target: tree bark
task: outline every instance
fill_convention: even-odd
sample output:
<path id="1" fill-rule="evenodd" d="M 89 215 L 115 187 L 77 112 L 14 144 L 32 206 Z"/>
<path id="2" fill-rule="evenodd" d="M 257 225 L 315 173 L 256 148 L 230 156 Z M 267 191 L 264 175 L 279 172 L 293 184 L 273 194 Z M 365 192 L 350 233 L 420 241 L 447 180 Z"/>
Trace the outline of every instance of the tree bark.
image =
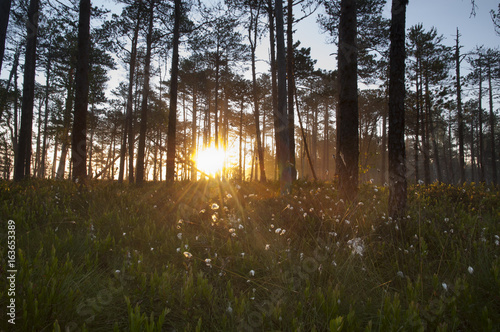
<path id="1" fill-rule="evenodd" d="M 146 39 L 146 52 L 144 72 L 144 79 L 143 96 L 141 108 L 141 118 L 139 140 L 137 161 L 136 162 L 136 183 L 140 184 L 144 181 L 145 161 L 145 148 L 147 127 L 148 107 L 148 101 L 150 86 L 149 87 L 152 40 L 154 17 L 154 10 L 155 0 L 150 0 L 149 22 L 148 31 Z"/>
<path id="2" fill-rule="evenodd" d="M 138 35 L 140 26 L 140 10 L 137 10 L 136 24 L 134 28 L 134 34 L 132 40 L 129 69 L 129 82 L 124 126 L 123 135 L 123 140 L 121 150 L 120 160 L 119 183 L 123 182 L 125 170 L 125 159 L 127 147 L 127 141 L 129 146 L 129 163 L 128 168 L 129 178 L 129 182 L 133 182 L 134 177 L 133 164 L 133 146 L 134 142 L 133 129 L 133 86 L 137 52 Z M 139 2 L 139 7 L 141 7 L 142 1 Z"/>
<path id="3" fill-rule="evenodd" d="M 297 176 L 297 172 L 295 164 L 295 138 L 294 104 L 295 83 L 294 78 L 294 62 L 293 39 L 293 0 L 287 0 L 287 62 L 288 102 L 287 108 L 288 112 L 288 124 L 290 167 L 292 181 L 295 180 Z"/>
<path id="4" fill-rule="evenodd" d="M 337 120 L 337 172 L 339 183 L 339 188 L 341 197 L 348 201 L 352 201 L 356 198 L 358 191 L 358 170 L 359 148 L 358 121 L 358 102 L 357 79 L 357 48 L 356 41 L 357 31 L 356 0 L 341 0 L 341 7 L 339 27 L 338 65 L 339 79 L 339 96 Z"/>
<path id="5" fill-rule="evenodd" d="M 181 9 L 181 0 L 174 0 L 174 6 L 175 16 L 173 36 L 173 48 L 171 72 L 170 103 L 169 108 L 167 136 L 167 160 L 166 165 L 167 169 L 166 174 L 166 178 L 167 182 L 173 182 L 175 178 L 175 166 L 176 144 L 176 121 L 177 101 L 178 79 L 179 49 Z"/>
<path id="6" fill-rule="evenodd" d="M 74 117 L 72 139 L 72 160 L 73 170 L 72 175 L 73 181 L 81 183 L 85 181 L 87 176 L 86 171 L 86 131 L 87 127 L 86 123 L 88 103 L 89 83 L 89 63 L 90 41 L 90 17 L 91 7 L 90 0 L 80 0 L 80 9 L 78 39 L 78 45 L 77 66 L 75 76 L 75 102 Z"/>
<path id="7" fill-rule="evenodd" d="M 498 184 L 497 175 L 496 156 L 495 147 L 495 116 L 493 108 L 493 103 L 492 80 L 491 56 L 488 56 L 487 61 L 487 70 L 489 89 L 489 116 L 490 128 L 491 136 L 490 134 L 491 156 L 492 178 L 492 182 L 495 186 Z"/>
<path id="8" fill-rule="evenodd" d="M 7 30 L 10 12 L 11 4 L 12 0 L 0 0 L 0 74 L 1 72 L 1 68 L 2 68 L 5 46 L 6 34 Z"/>
<path id="9" fill-rule="evenodd" d="M 388 143 L 389 165 L 389 216 L 395 219 L 404 216 L 406 208 L 407 196 L 407 184 L 406 175 L 404 134 L 405 126 L 405 113 L 404 109 L 405 87 L 404 81 L 405 65 L 405 21 L 407 0 L 392 0 L 392 18 L 390 32 L 390 61 L 389 94 L 389 124 Z"/>
<path id="10" fill-rule="evenodd" d="M 287 129 L 288 125 L 287 98 L 286 75 L 286 66 L 285 51 L 284 32 L 283 13 L 282 0 L 275 0 L 276 33 L 277 51 L 277 69 L 278 89 L 277 93 L 278 99 L 277 112 L 274 114 L 275 118 L 275 131 L 278 169 L 278 176 L 280 180 L 281 193 L 289 192 L 292 180 L 291 175 L 291 170 L 288 164 L 290 160 L 289 137 Z"/>
<path id="11" fill-rule="evenodd" d="M 28 11 L 26 50 L 24 73 L 21 125 L 19 137 L 18 152 L 16 157 L 14 173 L 14 180 L 19 182 L 30 175 L 31 157 L 32 124 L 33 120 L 34 95 L 36 60 L 36 49 L 38 28 L 39 4 L 39 0 L 30 0 Z"/>
<path id="12" fill-rule="evenodd" d="M 253 102 L 254 106 L 254 118 L 256 130 L 256 137 L 257 153 L 259 161 L 260 177 L 260 182 L 266 182 L 266 176 L 264 162 L 264 157 L 260 127 L 260 118 L 258 98 L 257 80 L 256 73 L 256 54 L 255 56 L 257 41 L 258 25 L 258 21 L 259 17 L 260 7 L 256 8 L 257 9 L 251 8 L 250 11 L 251 16 L 248 34 L 251 50 L 251 59 L 252 81 Z M 253 13 L 255 9 L 257 12 Z"/>
<path id="13" fill-rule="evenodd" d="M 456 78 L 457 100 L 458 122 L 458 128 L 459 150 L 459 163 L 460 171 L 459 169 L 460 179 L 460 185 L 466 182 L 465 173 L 464 145 L 464 125 L 462 105 L 461 96 L 460 68 L 460 60 L 459 31 L 457 27 L 455 51 Z"/>

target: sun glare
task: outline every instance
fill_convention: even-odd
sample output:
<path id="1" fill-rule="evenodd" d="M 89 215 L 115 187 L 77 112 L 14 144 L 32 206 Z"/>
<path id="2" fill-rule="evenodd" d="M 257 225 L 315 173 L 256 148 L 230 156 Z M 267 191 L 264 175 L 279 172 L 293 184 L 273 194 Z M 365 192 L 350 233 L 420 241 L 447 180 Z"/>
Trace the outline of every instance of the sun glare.
<path id="1" fill-rule="evenodd" d="M 218 173 L 222 173 L 225 164 L 226 156 L 224 150 L 213 147 L 210 147 L 203 150 L 198 151 L 197 155 L 193 156 L 193 160 L 197 169 L 205 174 L 210 176 L 214 176 Z"/>

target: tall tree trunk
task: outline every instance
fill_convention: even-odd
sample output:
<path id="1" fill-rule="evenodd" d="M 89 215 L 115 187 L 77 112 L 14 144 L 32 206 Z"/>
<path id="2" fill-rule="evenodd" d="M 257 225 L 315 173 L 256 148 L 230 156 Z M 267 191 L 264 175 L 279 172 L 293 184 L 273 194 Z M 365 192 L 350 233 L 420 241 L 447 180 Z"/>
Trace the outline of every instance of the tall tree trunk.
<path id="1" fill-rule="evenodd" d="M 404 78 L 405 70 L 405 21 L 407 0 L 392 0 L 392 16 L 390 32 L 390 58 L 389 99 L 389 128 L 388 143 L 389 165 L 389 216 L 395 219 L 404 216 L 406 208 L 407 197 L 406 162 L 404 138 L 405 122 L 405 112 L 404 108 L 405 90 Z"/>
<path id="2" fill-rule="evenodd" d="M 323 172 L 324 180 L 328 180 L 329 170 L 329 162 L 330 158 L 329 151 L 329 117 L 328 100 L 327 98 L 325 102 L 324 129 L 324 149 L 323 153 L 324 163 L 324 167 Z"/>
<path id="3" fill-rule="evenodd" d="M 23 97 L 20 136 L 18 147 L 18 153 L 16 157 L 14 173 L 14 180 L 19 182 L 30 175 L 31 155 L 32 124 L 33 120 L 34 95 L 36 60 L 36 49 L 38 28 L 39 0 L 30 0 L 28 11 L 28 16 L 25 63 L 24 70 Z"/>
<path id="4" fill-rule="evenodd" d="M 429 113 L 431 112 L 430 105 L 430 95 L 428 87 L 428 73 L 426 68 L 424 77 L 426 89 L 425 94 L 425 107 L 423 135 L 423 143 L 424 165 L 424 178 L 425 184 L 430 184 L 431 180 L 430 163 L 430 145 L 429 141 L 430 131 L 430 117 L 433 116 Z M 421 91 L 422 93 L 423 88 L 422 86 Z M 422 85 L 422 78 L 421 83 Z"/>
<path id="5" fill-rule="evenodd" d="M 337 118 L 337 170 L 340 194 L 345 200 L 352 201 L 356 198 L 358 191 L 358 170 L 359 148 L 358 119 L 357 63 L 357 48 L 356 41 L 357 31 L 356 0 L 341 0 L 340 7 L 338 62 L 339 84 L 339 100 Z"/>
<path id="6" fill-rule="evenodd" d="M 459 150 L 459 163 L 460 171 L 459 169 L 460 179 L 460 183 L 462 184 L 466 182 L 465 173 L 464 145 L 464 130 L 462 105 L 461 96 L 460 68 L 460 53 L 459 38 L 460 36 L 458 28 L 457 29 L 455 52 L 456 78 L 457 101 L 458 121 L 458 128 Z"/>
<path id="7" fill-rule="evenodd" d="M 35 177 L 40 177 L 40 159 L 41 151 L 42 120 L 42 100 L 40 100 L 40 103 L 38 109 L 38 116 L 37 135 L 36 142 L 35 159 L 35 163 L 34 172 L 33 173 Z"/>
<path id="8" fill-rule="evenodd" d="M 73 84 L 74 80 L 73 76 L 74 74 L 74 68 L 70 67 L 68 74 L 67 93 L 63 122 L 62 135 L 62 141 L 61 154 L 59 163 L 56 175 L 56 178 L 63 179 L 66 167 L 66 162 L 67 154 L 70 143 L 69 129 L 71 124 L 71 111 L 73 106 L 74 96 Z"/>
<path id="9" fill-rule="evenodd" d="M 52 179 L 55 179 L 56 177 L 56 168 L 57 154 L 59 141 L 56 134 L 54 141 L 54 150 L 52 168 L 52 176 L 51 174 Z"/>
<path id="10" fill-rule="evenodd" d="M 214 111 L 214 122 L 215 134 L 214 132 L 215 138 L 215 148 L 218 149 L 219 139 L 219 126 L 218 111 L 219 107 L 218 102 L 220 78 L 220 60 L 219 62 L 220 54 L 219 56 L 220 49 L 219 40 L 217 40 L 216 58 L 215 61 L 216 73 L 215 80 L 215 84 Z"/>
<path id="11" fill-rule="evenodd" d="M 295 180 L 297 176 L 297 172 L 295 164 L 295 138 L 294 105 L 295 82 L 294 77 L 294 62 L 293 39 L 293 0 L 287 0 L 287 63 L 288 103 L 287 107 L 288 111 L 288 125 L 289 145 L 290 153 L 289 151 L 290 160 L 291 174 L 292 180 Z"/>
<path id="12" fill-rule="evenodd" d="M 195 87 L 193 91 L 192 104 L 192 125 L 191 132 L 192 136 L 191 149 L 191 153 L 193 156 L 196 152 L 197 148 L 197 127 L 196 123 L 197 119 L 197 90 Z M 196 182 L 197 178 L 197 173 L 195 168 L 191 166 L 191 180 Z"/>
<path id="13" fill-rule="evenodd" d="M 478 128 L 479 134 L 478 132 L 479 138 L 479 166 L 480 182 L 484 183 L 485 181 L 484 161 L 483 128 L 483 122 L 482 117 L 483 113 L 482 104 L 482 64 L 480 59 L 479 62 L 479 94 L 478 99 L 479 103 L 478 108 Z"/>
<path id="14" fill-rule="evenodd" d="M 282 0 L 275 0 L 276 33 L 277 51 L 277 76 L 278 82 L 277 99 L 278 97 L 277 112 L 274 114 L 275 118 L 275 134 L 278 170 L 278 176 L 280 180 L 281 193 L 289 192 L 292 180 L 291 173 L 291 169 L 288 164 L 290 160 L 289 138 L 288 131 L 287 91 L 286 82 L 286 69 L 284 33 L 283 13 Z"/>
<path id="15" fill-rule="evenodd" d="M 144 181 L 145 161 L 145 153 L 144 155 L 147 127 L 148 105 L 150 72 L 152 40 L 154 17 L 154 10 L 155 0 L 150 0 L 149 22 L 148 31 L 146 39 L 146 53 L 144 71 L 144 79 L 143 96 L 141 108 L 141 118 L 139 140 L 137 161 L 136 162 L 136 183 L 140 184 Z"/>
<path id="16" fill-rule="evenodd" d="M 419 166 L 419 162 L 420 140 L 420 126 L 421 118 L 420 120 L 421 110 L 420 103 L 421 101 L 420 96 L 420 92 L 419 75 L 417 71 L 416 78 L 416 110 L 415 133 L 414 155 L 415 173 L 415 183 L 418 183 L 420 181 Z M 417 69 L 418 67 L 418 63 L 419 59 L 417 57 Z"/>
<path id="17" fill-rule="evenodd" d="M 6 35 L 8 24 L 11 5 L 12 0 L 0 0 L 0 74 L 1 72 L 1 68 L 2 68 L 5 46 Z"/>
<path id="18" fill-rule="evenodd" d="M 133 182 L 134 178 L 133 161 L 134 142 L 133 127 L 133 86 L 135 71 L 137 52 L 137 46 L 140 23 L 140 10 L 137 10 L 136 23 L 132 40 L 129 68 L 129 82 L 126 107 L 126 111 L 122 145 L 121 149 L 119 178 L 118 181 L 122 183 L 124 176 L 125 170 L 125 159 L 127 147 L 127 141 L 128 143 L 129 155 L 128 172 L 129 182 Z M 139 0 L 139 8 L 142 8 L 142 1 Z"/>
<path id="19" fill-rule="evenodd" d="M 240 180 L 244 180 L 243 170 L 242 159 L 242 150 L 243 130 L 243 120 L 244 102 L 242 98 L 240 106 L 239 128 L 239 166 L 238 175 L 239 173 L 238 179 Z"/>
<path id="20" fill-rule="evenodd" d="M 90 41 L 90 17 L 91 7 L 90 0 L 80 0 L 80 10 L 78 40 L 78 48 L 77 65 L 75 79 L 75 104 L 73 128 L 72 141 L 72 162 L 73 168 L 72 177 L 73 181 L 82 183 L 86 181 L 87 176 L 86 171 L 86 137 L 87 123 L 86 125 L 88 103 L 89 85 L 89 63 Z"/>
<path id="21" fill-rule="evenodd" d="M 40 171 L 42 177 L 45 178 L 46 174 L 46 161 L 47 147 L 48 125 L 49 111 L 48 107 L 49 101 L 49 94 L 50 90 L 49 87 L 51 76 L 51 66 L 52 58 L 51 54 L 52 50 L 52 44 L 49 44 L 46 67 L 46 71 L 45 75 L 46 77 L 45 92 L 45 103 L 44 107 L 45 111 L 44 116 L 44 124 L 42 146 L 41 168 Z"/>
<path id="22" fill-rule="evenodd" d="M 487 70 L 489 89 L 489 117 L 491 137 L 490 146 L 491 144 L 491 155 L 492 179 L 492 183 L 496 185 L 498 184 L 497 175 L 496 159 L 495 144 L 495 116 L 493 108 L 492 75 L 491 60 L 491 56 L 488 56 L 487 63 Z"/>
<path id="23" fill-rule="evenodd" d="M 257 80 L 256 73 L 256 57 L 255 53 L 257 44 L 258 22 L 260 10 L 259 6 L 254 14 L 254 9 L 250 9 L 251 18 L 250 19 L 250 23 L 248 31 L 248 36 L 250 44 L 251 50 L 252 90 L 253 94 L 254 114 L 254 118 L 256 130 L 256 137 L 257 153 L 259 162 L 260 176 L 260 182 L 266 182 L 266 176 L 264 164 L 264 156 L 262 144 L 262 140 L 260 128 L 260 118 L 258 98 Z"/>
<path id="24" fill-rule="evenodd" d="M 384 107 L 382 115 L 382 128 L 381 157 L 380 182 L 382 185 L 386 183 L 387 163 L 387 113 L 387 109 Z"/>
<path id="25" fill-rule="evenodd" d="M 95 104 L 93 100 L 90 109 L 90 126 L 89 124 L 90 135 L 89 142 L 90 142 L 88 150 L 88 169 L 87 171 L 88 177 L 90 180 L 93 176 L 92 168 L 93 158 L 93 153 L 94 151 L 93 146 L 95 130 L 95 125 L 94 121 L 95 117 Z"/>
<path id="26" fill-rule="evenodd" d="M 176 134 L 176 123 L 177 119 L 176 115 L 177 107 L 178 73 L 179 53 L 180 25 L 181 13 L 181 0 L 174 0 L 175 7 L 174 8 L 175 15 L 173 37 L 173 50 L 171 72 L 170 103 L 169 108 L 167 136 L 167 163 L 166 180 L 173 183 L 175 176 Z"/>
<path id="27" fill-rule="evenodd" d="M 273 5 L 272 0 L 268 0 L 268 15 L 269 27 L 270 49 L 270 59 L 271 81 L 272 108 L 274 128 L 278 128 L 279 125 L 278 120 L 278 103 L 277 80 L 276 55 L 275 34 L 274 13 L 274 9 Z M 276 154 L 274 172 L 274 178 L 277 179 L 277 162 L 276 162 L 278 154 L 277 150 L 275 151 Z M 273 151 L 276 145 L 276 150 L 277 149 L 276 138 L 276 130 L 274 138 Z"/>

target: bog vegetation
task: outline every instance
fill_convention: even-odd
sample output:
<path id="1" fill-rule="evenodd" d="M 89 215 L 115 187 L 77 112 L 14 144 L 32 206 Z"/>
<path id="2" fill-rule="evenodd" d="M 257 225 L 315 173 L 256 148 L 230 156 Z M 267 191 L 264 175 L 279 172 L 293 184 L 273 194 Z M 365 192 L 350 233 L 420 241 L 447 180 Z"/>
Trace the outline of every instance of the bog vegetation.
<path id="1" fill-rule="evenodd" d="M 137 187 L 105 182 L 91 183 L 84 190 L 67 181 L 31 180 L 23 183 L 0 182 L 1 243 L 6 243 L 6 220 L 14 220 L 16 224 L 17 276 L 16 283 L 16 329 L 26 331 L 343 331 L 455 331 L 495 331 L 500 324 L 500 192 L 493 187 L 474 184 L 455 186 L 439 184 L 409 187 L 407 216 L 397 223 L 386 216 L 388 188 L 368 184 L 362 185 L 356 205 L 340 200 L 335 184 L 295 183 L 288 195 L 279 195 L 279 184 L 210 181 L 163 183 L 150 183 Z M 7 306 L 5 269 L 7 251 L 2 244 L 0 251 L 2 274 L 0 281 L 0 307 Z M 0 330 L 10 329 L 3 316 Z"/>

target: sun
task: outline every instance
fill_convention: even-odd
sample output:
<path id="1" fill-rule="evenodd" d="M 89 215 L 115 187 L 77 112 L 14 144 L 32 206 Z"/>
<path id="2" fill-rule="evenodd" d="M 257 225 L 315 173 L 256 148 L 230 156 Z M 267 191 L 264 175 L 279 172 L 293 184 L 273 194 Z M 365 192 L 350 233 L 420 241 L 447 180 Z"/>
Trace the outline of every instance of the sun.
<path id="1" fill-rule="evenodd" d="M 214 177 L 218 174 L 221 174 L 224 168 L 226 159 L 226 154 L 224 150 L 213 147 L 209 147 L 198 151 L 192 158 L 197 169 L 207 175 Z"/>

